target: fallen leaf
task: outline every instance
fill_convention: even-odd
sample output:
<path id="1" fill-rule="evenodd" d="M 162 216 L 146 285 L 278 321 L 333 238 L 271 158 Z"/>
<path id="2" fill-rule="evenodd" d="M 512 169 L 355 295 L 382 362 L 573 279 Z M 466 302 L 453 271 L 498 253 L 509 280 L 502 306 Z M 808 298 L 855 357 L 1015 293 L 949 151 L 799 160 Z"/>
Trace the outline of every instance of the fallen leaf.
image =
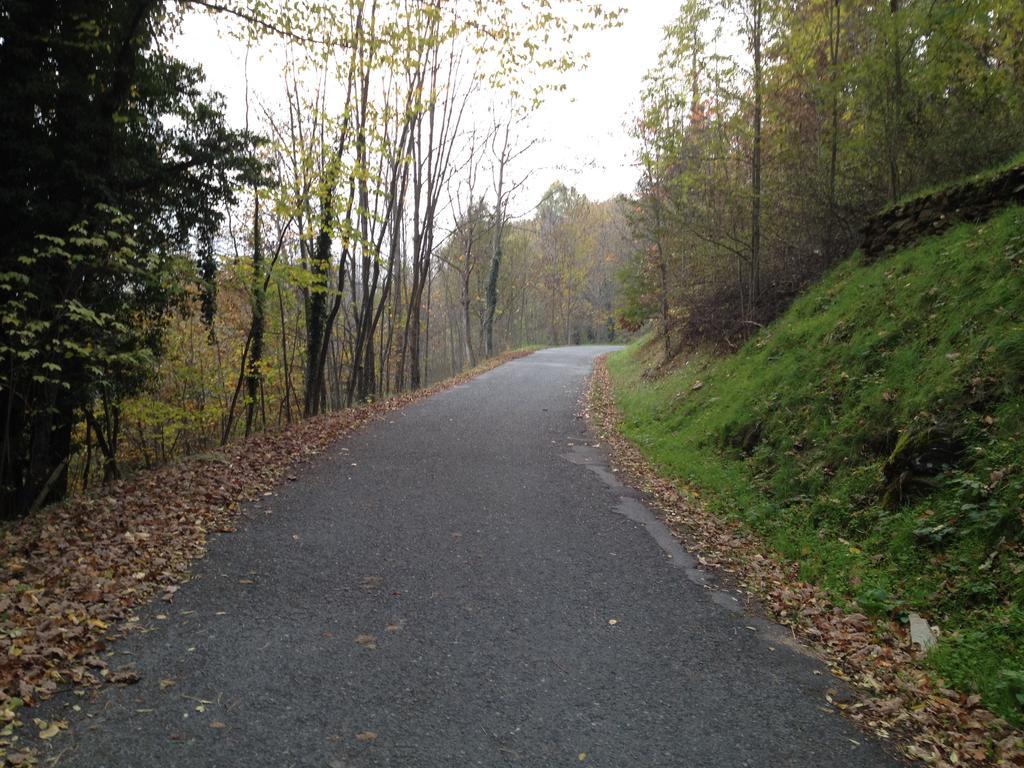
<path id="1" fill-rule="evenodd" d="M 356 740 L 362 742 L 373 742 L 378 738 L 378 734 L 375 732 L 367 730 L 359 732 L 355 736 Z"/>
<path id="2" fill-rule="evenodd" d="M 365 576 L 362 581 L 361 585 L 363 589 L 370 590 L 378 588 L 382 585 L 383 580 L 381 576 L 372 575 L 370 576 Z"/>
<path id="3" fill-rule="evenodd" d="M 39 738 L 45 740 L 51 739 L 60 733 L 60 731 L 67 728 L 67 722 L 63 721 L 46 721 L 38 719 L 34 721 L 39 729 Z"/>
<path id="4" fill-rule="evenodd" d="M 374 635 L 364 634 L 360 634 L 355 639 L 356 643 L 370 650 L 377 650 L 377 639 Z"/>
<path id="5" fill-rule="evenodd" d="M 138 672 L 132 668 L 125 668 L 111 674 L 108 679 L 112 683 L 124 685 L 129 685 L 137 683 L 141 679 Z"/>
<path id="6" fill-rule="evenodd" d="M 220 721 L 212 721 L 209 726 L 212 729 L 223 729 L 227 727 L 226 724 Z"/>
<path id="7" fill-rule="evenodd" d="M 35 752 L 27 749 L 16 752 L 7 752 L 6 759 L 9 764 L 16 767 L 26 765 L 30 765 L 35 764 Z"/>

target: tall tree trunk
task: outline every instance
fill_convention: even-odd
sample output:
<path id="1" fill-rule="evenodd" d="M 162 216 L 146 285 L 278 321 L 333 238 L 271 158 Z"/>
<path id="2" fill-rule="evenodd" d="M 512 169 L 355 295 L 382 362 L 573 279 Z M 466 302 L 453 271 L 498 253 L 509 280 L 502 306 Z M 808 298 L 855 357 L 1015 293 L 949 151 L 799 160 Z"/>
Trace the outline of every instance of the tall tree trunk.
<path id="1" fill-rule="evenodd" d="M 752 198 L 751 221 L 750 299 L 752 314 L 756 313 L 761 291 L 760 284 L 762 184 L 762 127 L 763 93 L 764 88 L 762 39 L 763 29 L 763 0 L 753 0 L 752 52 L 753 56 L 753 95 L 754 99 L 753 120 L 753 146 L 751 166 L 751 184 Z"/>
<path id="2" fill-rule="evenodd" d="M 502 258 L 501 236 L 497 224 L 495 230 L 494 244 L 489 269 L 486 287 L 485 298 L 486 303 L 483 330 L 485 349 L 485 357 L 489 358 L 494 355 L 493 328 L 498 298 L 497 286 Z"/>
<path id="3" fill-rule="evenodd" d="M 286 321 L 283 297 L 283 291 L 279 283 L 277 292 L 280 323 L 281 345 L 281 361 L 285 387 L 284 398 L 282 404 L 287 425 L 292 423 L 291 400 L 292 387 L 290 362 L 288 350 Z"/>
<path id="4" fill-rule="evenodd" d="M 470 274 L 468 266 L 463 273 L 462 280 L 461 298 L 460 302 L 462 310 L 462 321 L 464 336 L 464 350 L 466 358 L 467 367 L 475 367 L 476 363 L 475 356 L 471 340 L 471 323 L 470 306 L 471 302 L 470 297 L 469 282 Z"/>
<path id="5" fill-rule="evenodd" d="M 826 238 L 826 245 L 830 251 L 836 248 L 835 230 L 837 225 L 837 184 L 839 125 L 839 63 L 841 28 L 841 0 L 832 0 L 829 4 L 830 85 L 831 93 L 831 126 L 830 149 L 828 220 Z M 829 253 L 830 258 L 834 258 L 834 254 Z"/>
<path id="6" fill-rule="evenodd" d="M 424 359 L 424 369 L 427 373 L 428 380 L 429 378 L 430 342 L 430 319 L 431 303 L 432 279 L 428 276 L 426 290 L 427 290 L 426 309 L 424 328 L 424 346 L 425 350 Z"/>
<path id="7" fill-rule="evenodd" d="M 251 313 L 251 343 L 246 384 L 247 393 L 245 435 L 247 439 L 251 434 L 254 423 L 262 376 L 261 370 L 264 345 L 265 321 L 265 293 L 263 279 L 263 254 L 260 215 L 259 197 L 256 193 L 254 205 L 253 232 L 252 275 L 251 286 L 252 294 Z"/>
<path id="8" fill-rule="evenodd" d="M 320 408 L 323 377 L 322 350 L 327 332 L 327 280 L 329 269 L 332 240 L 330 232 L 331 210 L 333 206 L 333 195 L 329 190 L 321 201 L 320 228 L 310 266 L 314 284 L 309 296 L 307 316 L 306 371 L 304 395 L 304 416 L 308 418 L 318 413 Z"/>
<path id="9" fill-rule="evenodd" d="M 485 310 L 483 331 L 485 348 L 485 357 L 489 358 L 494 355 L 493 332 L 493 326 L 498 298 L 498 281 L 502 258 L 502 240 L 504 225 L 504 208 L 503 204 L 504 188 L 505 161 L 508 142 L 508 129 L 506 129 L 506 140 L 499 163 L 493 231 L 492 251 L 485 291 Z"/>
<path id="10" fill-rule="evenodd" d="M 667 362 L 671 356 L 671 343 L 669 321 L 668 281 L 668 268 L 662 243 L 663 221 L 661 210 L 660 190 L 659 186 L 651 183 L 652 204 L 654 209 L 654 242 L 658 259 L 659 287 L 659 305 L 664 355 Z"/>
<path id="11" fill-rule="evenodd" d="M 421 313 L 417 295 L 416 302 L 413 307 L 409 333 L 409 341 L 410 389 L 416 392 L 422 385 L 422 378 L 420 361 L 421 357 L 420 348 Z"/>
<path id="12" fill-rule="evenodd" d="M 659 276 L 660 280 L 659 290 L 661 323 L 662 327 L 662 336 L 665 360 L 669 360 L 671 356 L 671 347 L 669 319 L 667 264 L 659 236 L 657 244 Z"/>
<path id="13" fill-rule="evenodd" d="M 427 217 L 431 227 L 423 232 L 422 255 L 420 261 L 420 275 L 415 296 L 411 299 L 413 312 L 410 333 L 410 388 L 414 391 L 420 389 L 424 382 L 424 369 L 421 361 L 422 355 L 421 333 L 422 327 L 422 299 L 424 288 L 430 283 L 430 272 L 432 263 L 433 241 L 433 218 L 432 214 Z"/>
<path id="14" fill-rule="evenodd" d="M 891 52 L 893 67 L 890 100 L 887 112 L 887 150 L 889 169 L 890 198 L 893 203 L 897 202 L 902 192 L 902 186 L 900 166 L 900 156 L 902 140 L 903 105 L 903 67 L 901 46 L 902 46 L 899 30 L 901 5 L 899 0 L 890 0 Z"/>

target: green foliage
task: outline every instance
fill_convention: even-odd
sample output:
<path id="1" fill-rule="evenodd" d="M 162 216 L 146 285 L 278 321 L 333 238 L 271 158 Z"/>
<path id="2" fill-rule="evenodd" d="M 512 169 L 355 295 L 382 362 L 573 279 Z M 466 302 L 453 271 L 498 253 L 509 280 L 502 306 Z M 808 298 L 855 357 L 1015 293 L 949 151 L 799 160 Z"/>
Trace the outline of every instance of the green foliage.
<path id="1" fill-rule="evenodd" d="M 89 418 L 107 453 L 116 452 L 118 401 L 140 387 L 160 353 L 163 320 L 185 291 L 178 255 L 198 240 L 208 244 L 221 220 L 221 205 L 232 200 L 234 183 L 255 173 L 250 137 L 226 128 L 221 101 L 203 93 L 201 72 L 169 57 L 157 42 L 169 23 L 161 3 L 89 0 L 68 6 L 11 0 L 0 15 L 0 69 L 5 73 L 5 107 L 0 124 L 0 145 L 6 149 L 0 172 L 0 286 L 5 308 L 0 323 L 0 414 L 0 515 L 24 511 L 41 498 L 60 498 L 67 485 L 64 469 L 75 448 L 72 435 L 81 417 Z M 202 269 L 208 285 L 213 283 L 209 250 Z"/>
<path id="2" fill-rule="evenodd" d="M 632 254 L 630 260 L 617 272 L 618 289 L 616 293 L 616 320 L 628 331 L 635 332 L 641 329 L 646 323 L 648 319 L 656 314 L 657 308 L 653 296 L 646 289 L 646 285 L 653 279 L 647 273 L 649 266 L 640 254 Z"/>
<path id="3" fill-rule="evenodd" d="M 155 254 L 139 252 L 132 234 L 132 221 L 108 206 L 98 205 L 93 219 L 70 226 L 67 239 L 41 235 L 32 254 L 20 258 L 14 271 L 8 272 L 0 282 L 0 300 L 4 308 L 0 316 L 0 355 L 9 361 L 10 378 L 71 391 L 73 384 L 67 373 L 82 372 L 96 387 L 137 386 L 150 370 L 158 340 L 159 309 L 169 289 L 170 272 Z M 42 297 L 32 290 L 34 273 L 57 274 L 72 271 L 93 275 L 89 293 L 46 298 L 47 306 L 40 305 Z M 120 288 L 145 299 L 138 307 L 129 301 L 99 303 L 97 295 Z"/>
<path id="4" fill-rule="evenodd" d="M 658 65 L 649 72 L 633 132 L 640 143 L 635 230 L 640 244 L 626 315 L 666 302 L 673 310 L 658 319 L 665 337 L 676 349 L 709 340 L 727 348 L 776 315 L 808 283 L 855 249 L 863 220 L 883 205 L 1003 163 L 1024 149 L 1024 78 L 1024 10 L 1014 0 L 977 0 L 936 3 L 925 0 L 779 3 L 774 0 L 686 0 L 667 32 Z M 755 42 L 765 49 L 761 78 L 753 66 Z M 724 37 L 743 44 L 744 50 L 716 44 Z M 750 25 L 754 18 L 761 19 L 760 35 Z"/>
<path id="5" fill-rule="evenodd" d="M 963 690 L 979 691 L 988 705 L 1012 719 L 1021 719 L 1019 674 L 1024 662 L 1024 531 L 1021 506 L 1024 501 L 1024 307 L 1022 241 L 1024 210 L 1015 206 L 983 225 L 963 225 L 877 263 L 863 264 L 857 256 L 843 263 L 730 358 L 696 353 L 663 378 L 644 376 L 647 353 L 635 346 L 609 362 L 624 417 L 623 429 L 663 471 L 703 490 L 713 510 L 748 524 L 784 557 L 801 562 L 801 575 L 822 585 L 837 599 L 880 614 L 915 610 L 933 618 L 943 631 L 939 646 L 927 659 L 938 674 Z M 901 466 L 914 490 L 894 505 L 883 504 L 888 481 L 884 471 L 903 435 L 937 427 L 963 442 L 945 468 L 917 458 Z"/>
<path id="6" fill-rule="evenodd" d="M 1005 691 L 1007 695 L 1011 696 L 1017 705 L 1024 708 L 1024 671 L 1015 670 L 1002 670 L 1000 675 L 1001 679 L 1000 690 Z"/>

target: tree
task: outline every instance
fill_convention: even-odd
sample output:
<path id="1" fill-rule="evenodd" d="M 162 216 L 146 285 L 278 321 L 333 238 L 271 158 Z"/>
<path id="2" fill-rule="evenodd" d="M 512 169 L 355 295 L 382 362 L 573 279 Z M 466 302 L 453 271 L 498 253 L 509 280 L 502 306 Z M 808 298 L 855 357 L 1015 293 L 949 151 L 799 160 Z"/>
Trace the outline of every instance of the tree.
<path id="1" fill-rule="evenodd" d="M 496 120 L 491 132 L 490 147 L 492 158 L 492 181 L 495 198 L 492 231 L 492 248 L 485 293 L 486 303 L 483 332 L 485 357 L 494 355 L 493 327 L 498 301 L 498 283 L 503 255 L 503 240 L 509 216 L 508 210 L 510 199 L 528 180 L 529 174 L 523 175 L 517 182 L 509 178 L 510 166 L 536 144 L 536 140 L 526 142 L 518 146 L 512 131 L 514 115 L 510 114 L 502 120 Z"/>
<path id="2" fill-rule="evenodd" d="M 6 106 L 0 119 L 0 204 L 0 288 L 4 309 L 0 323 L 0 364 L 5 372 L 0 387 L 0 501 L 5 515 L 18 514 L 65 493 L 75 424 L 84 414 L 112 462 L 118 432 L 117 402 L 142 384 L 160 350 L 164 316 L 181 294 L 174 276 L 180 268 L 179 253 L 197 239 L 208 239 L 220 224 L 220 205 L 233 199 L 233 177 L 250 166 L 249 137 L 226 128 L 220 102 L 202 92 L 202 73 L 173 59 L 155 43 L 171 20 L 156 0 L 92 1 L 40 5 L 28 0 L 10 0 L 0 16 L 0 70 L 6 74 Z"/>
<path id="3" fill-rule="evenodd" d="M 189 448 L 205 448 L 255 431 L 298 412 L 308 416 L 423 382 L 430 342 L 431 287 L 437 279 L 439 201 L 457 173 L 463 114 L 470 93 L 489 88 L 519 103 L 535 104 L 576 61 L 570 46 L 577 31 L 614 24 L 617 16 L 586 0 L 537 0 L 457 3 L 334 0 L 270 3 L 247 0 L 63 0 L 43 5 L 27 0 L 9 0 L 0 14 L 0 64 L 5 77 L 5 111 L 0 114 L 0 199 L 4 204 L 0 249 L 0 495 L 4 515 L 24 511 L 65 494 L 69 477 L 85 486 L 98 462 L 104 481 Z M 284 104 L 260 103 L 270 143 L 261 147 L 248 132 L 228 129 L 220 99 L 204 92 L 202 72 L 173 59 L 167 45 L 184 13 L 207 12 L 249 48 L 272 46 L 286 58 Z M 492 322 L 502 279 L 500 234 L 494 251 Z"/>
<path id="4" fill-rule="evenodd" d="M 1009 123 L 1024 118 L 1024 93 L 1018 68 L 1022 55 L 1007 41 L 1024 39 L 1024 16 L 1017 3 L 993 0 L 948 4 L 901 0 L 883 4 L 821 0 L 784 4 L 763 0 L 686 0 L 667 34 L 658 65 L 649 72 L 636 125 L 641 170 L 633 218 L 638 253 L 628 282 L 632 302 L 621 309 L 633 325 L 637 314 L 655 307 L 667 356 L 675 353 L 667 339 L 689 345 L 709 342 L 730 348 L 774 316 L 808 283 L 856 246 L 864 217 L 916 190 L 955 179 L 1005 161 L 1024 148 L 1024 136 Z M 721 40 L 742 41 L 742 54 Z"/>

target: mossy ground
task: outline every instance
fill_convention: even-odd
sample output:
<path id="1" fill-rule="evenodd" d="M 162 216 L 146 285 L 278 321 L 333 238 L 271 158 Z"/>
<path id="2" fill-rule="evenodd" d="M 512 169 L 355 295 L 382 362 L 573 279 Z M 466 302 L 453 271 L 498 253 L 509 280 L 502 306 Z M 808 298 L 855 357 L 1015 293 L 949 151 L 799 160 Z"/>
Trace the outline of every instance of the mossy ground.
<path id="1" fill-rule="evenodd" d="M 869 265 L 854 255 L 798 300 L 785 315 L 729 358 L 696 353 L 668 374 L 654 373 L 651 355 L 638 343 L 608 360 L 625 433 L 662 472 L 700 491 L 713 512 L 743 520 L 783 557 L 801 562 L 802 577 L 821 585 L 836 599 L 859 610 L 897 615 L 917 610 L 942 628 L 941 640 L 925 661 L 944 681 L 960 689 L 980 693 L 988 707 L 1019 724 L 1024 716 L 1024 443 L 1024 209 L 1013 206 L 983 225 L 965 225 Z M 933 425 L 956 435 L 964 450 L 935 476 L 909 478 L 899 504 L 885 504 L 884 464 L 904 434 Z"/>

